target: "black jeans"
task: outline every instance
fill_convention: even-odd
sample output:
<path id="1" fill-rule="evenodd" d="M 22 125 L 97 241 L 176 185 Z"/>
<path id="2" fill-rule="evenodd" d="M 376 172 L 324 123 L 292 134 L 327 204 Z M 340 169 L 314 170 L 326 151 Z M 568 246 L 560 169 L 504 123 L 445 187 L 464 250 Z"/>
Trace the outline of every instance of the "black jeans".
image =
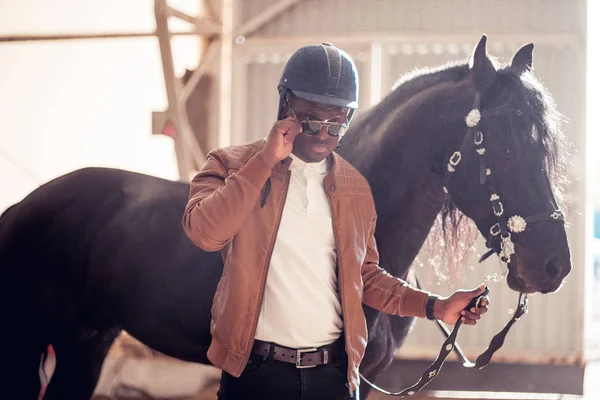
<path id="1" fill-rule="evenodd" d="M 337 400 L 356 399 L 351 396 L 347 385 L 347 359 L 338 360 L 334 363 L 299 370 L 294 364 L 272 360 L 256 355 L 251 355 L 247 365 L 240 377 L 236 378 L 223 371 L 217 396 L 218 400 Z M 356 396 L 356 391 L 352 394 Z"/>

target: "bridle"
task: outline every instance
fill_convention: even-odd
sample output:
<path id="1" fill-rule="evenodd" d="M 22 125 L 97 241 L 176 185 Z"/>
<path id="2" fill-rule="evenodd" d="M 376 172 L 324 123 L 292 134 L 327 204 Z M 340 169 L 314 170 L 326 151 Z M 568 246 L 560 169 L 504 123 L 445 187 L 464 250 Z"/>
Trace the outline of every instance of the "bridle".
<path id="1" fill-rule="evenodd" d="M 514 252 L 514 245 L 510 234 L 517 234 L 523 232 L 529 224 L 543 221 L 558 222 L 564 223 L 564 216 L 551 192 L 553 208 L 552 212 L 547 212 L 525 217 L 514 215 L 507 219 L 501 199 L 494 186 L 494 179 L 491 169 L 488 168 L 483 133 L 477 128 L 481 118 L 501 115 L 509 109 L 506 104 L 493 109 L 481 112 L 479 108 L 480 104 L 480 96 L 478 92 L 475 98 L 474 107 L 465 118 L 465 122 L 468 128 L 459 150 L 454 152 L 448 161 L 447 168 L 443 181 L 443 190 L 449 196 L 448 185 L 453 174 L 460 163 L 463 154 L 467 154 L 474 146 L 479 158 L 479 183 L 487 186 L 493 211 L 498 221 L 489 229 L 489 235 L 486 236 L 486 246 L 491 249 L 479 259 L 481 263 L 496 251 L 498 241 L 500 241 L 500 247 L 499 256 L 502 263 L 508 264 Z"/>
<path id="2" fill-rule="evenodd" d="M 480 263 L 497 252 L 503 266 L 507 267 L 511 260 L 511 256 L 515 253 L 512 235 L 524 232 L 528 225 L 543 221 L 564 223 L 564 215 L 560 209 L 551 191 L 553 209 L 552 211 L 525 217 L 514 215 L 507 219 L 500 196 L 494 186 L 494 178 L 491 170 L 488 166 L 484 141 L 484 135 L 478 127 L 482 118 L 496 116 L 512 111 L 507 104 L 485 111 L 480 111 L 480 94 L 476 92 L 473 108 L 465 118 L 467 130 L 459 149 L 453 153 L 448 162 L 443 180 L 443 189 L 446 195 L 451 196 L 448 186 L 453 174 L 460 163 L 464 154 L 468 154 L 471 149 L 475 148 L 479 161 L 479 184 L 487 185 L 493 212 L 497 220 L 489 229 L 489 235 L 486 235 L 486 245 L 490 250 L 479 259 Z M 438 375 L 443 364 L 450 353 L 454 350 L 465 368 L 473 368 L 482 369 L 489 363 L 494 353 L 501 348 L 511 327 L 522 316 L 528 312 L 528 293 L 520 293 L 516 310 L 508 324 L 491 341 L 487 349 L 477 357 L 475 363 L 468 360 L 456 342 L 458 331 L 463 322 L 459 318 L 451 332 L 441 321 L 435 320 L 446 338 L 437 358 L 424 372 L 417 383 L 399 392 L 390 392 L 380 388 L 369 381 L 360 373 L 361 378 L 379 392 L 392 396 L 403 397 L 411 396 L 419 392 Z M 465 310 L 477 306 L 487 293 L 487 287 L 486 292 L 482 295 L 472 300 Z M 423 287 L 417 277 L 418 287 Z"/>

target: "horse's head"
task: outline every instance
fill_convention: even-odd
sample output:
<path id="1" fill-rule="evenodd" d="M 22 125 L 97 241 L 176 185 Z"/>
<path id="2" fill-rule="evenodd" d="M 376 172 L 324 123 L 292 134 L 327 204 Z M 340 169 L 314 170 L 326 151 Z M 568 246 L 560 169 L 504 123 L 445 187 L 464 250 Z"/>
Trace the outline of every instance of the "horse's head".
<path id="1" fill-rule="evenodd" d="M 564 155 L 560 146 L 563 137 L 557 122 L 557 113 L 551 97 L 531 74 L 533 44 L 526 45 L 516 53 L 510 65 L 499 70 L 486 54 L 486 37 L 484 36 L 474 50 L 469 67 L 469 95 L 473 100 L 473 110 L 465 116 L 464 124 L 446 155 L 444 190 L 448 192 L 452 202 L 467 216 L 474 220 L 479 230 L 485 237 L 489 246 L 508 263 L 508 284 L 512 289 L 524 292 L 552 292 L 557 290 L 571 269 L 570 253 L 562 213 L 556 200 L 560 191 L 559 179 L 564 177 L 561 159 Z"/>

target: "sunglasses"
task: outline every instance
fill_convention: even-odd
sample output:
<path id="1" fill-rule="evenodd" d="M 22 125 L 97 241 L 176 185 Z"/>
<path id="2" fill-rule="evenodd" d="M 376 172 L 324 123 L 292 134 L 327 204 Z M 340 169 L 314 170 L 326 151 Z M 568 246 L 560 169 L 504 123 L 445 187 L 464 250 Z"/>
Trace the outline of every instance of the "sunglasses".
<path id="1" fill-rule="evenodd" d="M 344 134 L 348 127 L 348 125 L 344 123 L 331 122 L 312 120 L 307 119 L 301 120 L 298 119 L 290 104 L 286 98 L 286 102 L 291 112 L 293 117 L 297 119 L 301 124 L 301 129 L 302 133 L 308 136 L 314 136 L 320 132 L 323 126 L 327 128 L 326 130 L 328 135 L 336 138 Z"/>

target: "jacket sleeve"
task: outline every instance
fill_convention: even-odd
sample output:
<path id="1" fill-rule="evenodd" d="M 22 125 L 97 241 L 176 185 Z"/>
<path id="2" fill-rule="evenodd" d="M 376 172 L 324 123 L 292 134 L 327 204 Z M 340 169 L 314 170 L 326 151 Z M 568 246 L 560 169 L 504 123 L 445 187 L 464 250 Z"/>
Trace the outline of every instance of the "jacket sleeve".
<path id="1" fill-rule="evenodd" d="M 372 220 L 369 236 L 366 256 L 362 268 L 363 290 L 363 303 L 378 310 L 389 314 L 402 316 L 425 317 L 425 309 L 429 293 L 415 288 L 403 280 L 393 276 L 379 266 L 379 257 L 374 236 L 376 221 L 376 215 Z"/>
<path id="2" fill-rule="evenodd" d="M 263 186 L 271 175 L 271 169 L 256 157 L 252 157 L 245 165 L 236 172 L 228 175 L 226 166 L 219 150 L 209 153 L 206 161 L 201 170 L 193 179 L 190 186 L 189 200 L 186 206 L 182 221 L 184 231 L 194 244 L 206 251 L 216 251 L 222 249 L 234 236 L 240 230 L 244 223 L 255 207 Z"/>

